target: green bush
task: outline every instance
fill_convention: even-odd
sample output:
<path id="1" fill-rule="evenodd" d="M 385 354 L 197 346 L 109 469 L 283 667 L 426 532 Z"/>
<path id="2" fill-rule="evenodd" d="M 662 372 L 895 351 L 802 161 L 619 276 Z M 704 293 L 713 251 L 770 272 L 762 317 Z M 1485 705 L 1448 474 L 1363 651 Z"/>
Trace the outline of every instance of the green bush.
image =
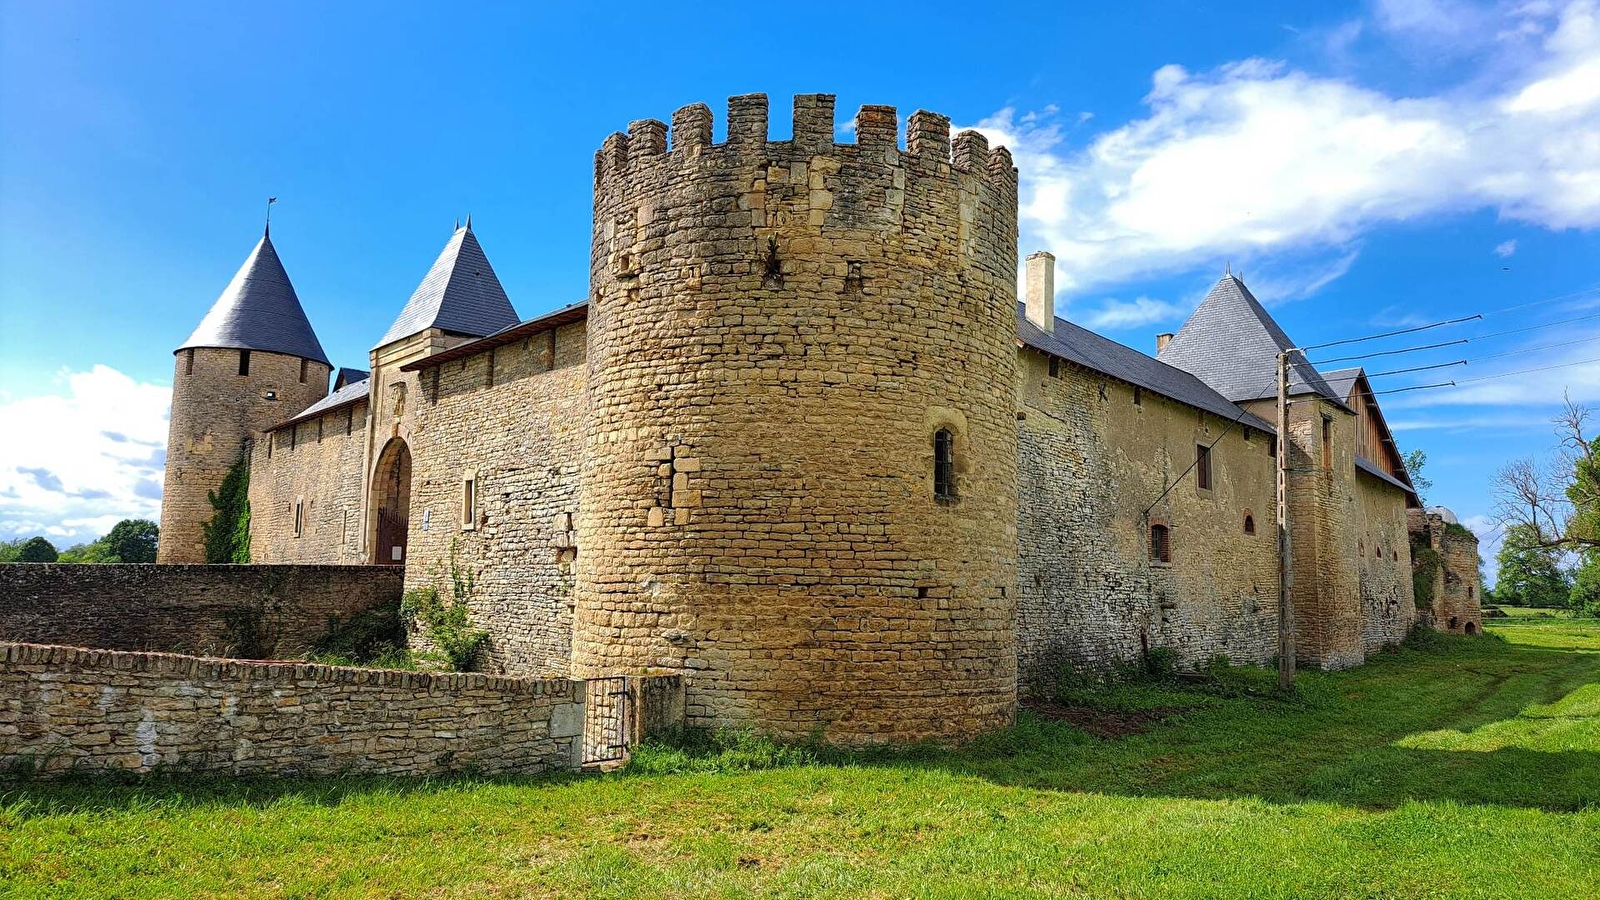
<path id="1" fill-rule="evenodd" d="M 471 671 L 481 650 L 489 638 L 487 630 L 472 627 L 468 618 L 467 604 L 462 599 L 447 603 L 435 587 L 426 586 L 406 592 L 400 604 L 400 615 L 406 623 L 420 628 L 443 656 L 452 671 Z"/>
<path id="2" fill-rule="evenodd" d="M 401 612 L 401 600 L 393 600 L 368 609 L 344 621 L 334 618 L 330 620 L 327 632 L 312 645 L 311 660 L 330 665 L 345 665 L 408 669 L 415 668 L 415 662 L 405 647 L 405 627 Z"/>

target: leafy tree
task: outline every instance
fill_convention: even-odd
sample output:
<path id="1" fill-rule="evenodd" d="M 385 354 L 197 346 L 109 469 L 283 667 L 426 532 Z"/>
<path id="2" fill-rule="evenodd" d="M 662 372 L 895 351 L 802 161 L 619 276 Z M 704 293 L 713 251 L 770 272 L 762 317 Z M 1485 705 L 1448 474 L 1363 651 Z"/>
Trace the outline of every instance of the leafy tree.
<path id="1" fill-rule="evenodd" d="M 52 543 L 42 536 L 37 536 L 24 542 L 19 549 L 16 561 L 26 563 L 49 563 L 58 561 L 58 551 Z"/>
<path id="2" fill-rule="evenodd" d="M 115 525 L 109 533 L 99 541 L 107 548 L 107 562 L 138 563 L 154 563 L 156 559 L 159 529 L 156 523 L 145 519 L 125 519 Z"/>
<path id="3" fill-rule="evenodd" d="M 1600 553 L 1592 551 L 1583 554 L 1583 560 L 1575 573 L 1570 594 L 1570 605 L 1576 614 L 1586 616 L 1600 616 Z"/>
<path id="4" fill-rule="evenodd" d="M 1416 449 L 1405 455 L 1404 460 L 1405 467 L 1419 500 L 1426 509 L 1427 504 L 1426 495 L 1432 488 L 1433 482 L 1422 474 L 1426 464 L 1426 453 L 1420 449 Z"/>
<path id="5" fill-rule="evenodd" d="M 214 512 L 212 519 L 203 525 L 207 563 L 234 563 L 243 564 L 249 562 L 249 533 L 250 511 L 248 497 L 249 477 L 248 450 L 235 461 L 218 489 L 208 494 Z"/>
<path id="6" fill-rule="evenodd" d="M 1554 421 L 1560 446 L 1551 462 L 1543 464 L 1530 457 L 1514 460 L 1503 467 L 1495 476 L 1496 512 L 1500 523 L 1508 527 L 1522 527 L 1538 546 L 1576 552 L 1600 549 L 1600 437 L 1589 437 L 1591 411 L 1567 398 L 1563 410 Z"/>
<path id="7" fill-rule="evenodd" d="M 10 563 L 17 562 L 20 551 L 25 539 L 18 538 L 8 541 L 0 542 L 0 563 Z"/>
<path id="8" fill-rule="evenodd" d="M 103 538 L 92 542 L 78 544 L 61 551 L 57 562 L 75 564 L 91 564 L 107 562 L 107 549 Z"/>
<path id="9" fill-rule="evenodd" d="M 1508 529 L 1498 556 L 1499 574 L 1494 594 L 1500 603 L 1509 605 L 1543 607 L 1565 607 L 1569 604 L 1571 588 L 1567 575 L 1561 568 L 1558 551 L 1544 545 L 1536 531 L 1528 526 L 1516 525 Z"/>

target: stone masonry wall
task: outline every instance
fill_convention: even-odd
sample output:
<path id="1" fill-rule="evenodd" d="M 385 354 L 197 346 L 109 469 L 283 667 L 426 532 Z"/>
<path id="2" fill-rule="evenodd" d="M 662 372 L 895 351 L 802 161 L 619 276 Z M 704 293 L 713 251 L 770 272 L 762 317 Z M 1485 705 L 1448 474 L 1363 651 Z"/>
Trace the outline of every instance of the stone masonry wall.
<path id="1" fill-rule="evenodd" d="M 1481 599 L 1478 595 L 1479 575 L 1479 542 L 1476 536 L 1466 528 L 1441 526 L 1440 553 L 1443 571 L 1441 605 L 1435 617 L 1436 627 L 1455 633 L 1482 633 Z"/>
<path id="2" fill-rule="evenodd" d="M 921 111 L 910 116 L 905 151 L 898 147 L 899 121 L 892 107 L 862 107 L 851 144 L 836 144 L 833 96 L 796 96 L 793 139 L 769 141 L 765 95 L 732 98 L 725 143 L 713 144 L 711 111 L 699 103 L 677 111 L 670 126 L 646 119 L 607 139 L 596 158 L 587 371 L 591 405 L 584 451 L 573 659 L 575 675 L 660 671 L 687 673 L 691 723 L 747 725 L 793 737 L 814 734 L 843 743 L 970 736 L 1008 723 L 1015 709 L 1016 425 L 1015 421 L 1016 175 L 1009 153 L 971 131 L 951 139 L 948 118 Z M 934 436 L 943 429 L 953 435 L 955 497 L 935 497 Z"/>
<path id="3" fill-rule="evenodd" d="M 1415 619 L 1403 491 L 1355 470 L 1355 415 L 1330 401 L 1309 396 L 1293 398 L 1286 447 L 1288 453 L 1296 656 L 1303 663 L 1327 670 L 1360 666 L 1368 653 L 1403 639 Z M 1249 404 L 1252 412 L 1272 420 L 1275 414 L 1272 400 Z M 1324 420 L 1330 427 L 1325 446 L 1322 432 Z"/>
<path id="4" fill-rule="evenodd" d="M 1432 587 L 1431 596 L 1415 598 L 1419 608 L 1427 611 L 1425 621 L 1434 629 L 1452 633 L 1482 633 L 1481 599 L 1478 595 L 1479 579 L 1479 541 L 1474 533 L 1458 525 L 1448 526 L 1441 515 L 1412 508 L 1407 514 L 1407 523 L 1413 539 L 1428 546 L 1434 551 L 1433 570 L 1427 573 L 1427 581 Z M 1426 560 L 1413 558 L 1413 567 L 1425 566 Z"/>
<path id="5" fill-rule="evenodd" d="M 1406 504 L 1404 494 L 1398 489 L 1364 472 L 1356 471 L 1350 486 L 1351 496 L 1348 530 L 1356 535 L 1357 545 L 1349 560 L 1356 563 L 1356 587 L 1360 605 L 1362 660 L 1385 647 L 1397 644 L 1405 638 L 1416 620 L 1409 538 L 1406 526 Z"/>
<path id="6" fill-rule="evenodd" d="M 238 375 L 240 350 L 199 348 L 176 353 L 160 528 L 159 563 L 205 563 L 203 525 L 214 513 L 208 498 L 259 431 L 279 423 L 327 395 L 330 367 L 312 361 L 303 366 L 299 357 L 252 350 L 248 375 Z"/>
<path id="7" fill-rule="evenodd" d="M 491 671 L 522 675 L 566 675 L 570 663 L 574 569 L 578 557 L 574 537 L 584 419 L 584 378 L 585 326 L 579 322 L 420 372 L 420 396 L 407 412 L 408 432 L 413 461 L 406 580 L 408 589 L 431 584 L 448 593 L 452 548 L 460 570 L 471 573 L 477 583 L 469 609 L 473 623 L 491 632 L 484 666 Z M 476 479 L 477 515 L 471 527 L 463 527 L 463 479 L 470 473 Z"/>
<path id="8" fill-rule="evenodd" d="M 361 545 L 362 466 L 367 434 L 367 403 L 361 402 L 262 436 L 253 446 L 250 477 L 251 532 L 251 561 L 258 563 L 333 564 L 355 565 L 366 561 Z M 301 504 L 303 523 L 300 535 L 294 533 L 295 505 Z"/>
<path id="9" fill-rule="evenodd" d="M 278 664 L 0 642 L 0 769 L 29 768 L 47 773 L 88 772 L 203 771 L 242 775 L 430 774 L 466 768 L 487 773 L 529 773 L 576 768 L 581 762 L 584 685 L 563 679 L 533 680 L 474 674 L 437 674 L 370 670 L 303 664 Z"/>
<path id="10" fill-rule="evenodd" d="M 1019 573 L 1018 634 L 1021 675 L 1027 689 L 1048 689 L 1067 667 L 1100 672 L 1119 662 L 1137 658 L 1145 648 L 1168 647 L 1176 652 L 1181 665 L 1193 667 L 1220 653 L 1237 662 L 1263 662 L 1275 655 L 1278 593 L 1273 468 L 1268 436 L 1230 426 L 1228 421 L 1143 390 L 1136 405 L 1132 386 L 1063 362 L 1052 378 L 1046 355 L 1023 350 L 1019 372 Z M 1194 461 L 1196 444 L 1210 444 L 1220 437 L 1212 452 L 1213 488 L 1200 491 L 1191 470 L 1158 504 L 1155 499 Z M 1151 563 L 1147 547 L 1150 521 L 1170 527 L 1172 564 Z M 1245 533 L 1245 515 L 1252 516 L 1255 534 Z M 1148 522 L 1142 514 L 1155 502 Z"/>
<path id="11" fill-rule="evenodd" d="M 0 564 L 0 640 L 114 649 L 238 655 L 253 649 L 240 644 L 246 628 L 256 629 L 256 653 L 282 659 L 304 653 L 328 628 L 330 618 L 345 618 L 400 595 L 402 575 L 398 570 L 367 566 L 103 565 Z"/>

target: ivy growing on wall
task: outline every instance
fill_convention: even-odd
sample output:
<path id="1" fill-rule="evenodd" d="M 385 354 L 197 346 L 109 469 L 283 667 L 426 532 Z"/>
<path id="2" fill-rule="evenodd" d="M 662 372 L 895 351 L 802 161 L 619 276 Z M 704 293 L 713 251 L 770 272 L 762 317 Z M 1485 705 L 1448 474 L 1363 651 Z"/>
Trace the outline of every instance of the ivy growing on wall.
<path id="1" fill-rule="evenodd" d="M 447 585 L 450 595 L 447 600 L 436 587 L 426 586 L 406 592 L 401 603 L 401 615 L 406 623 L 423 631 L 431 644 L 445 657 L 452 671 L 471 671 L 490 634 L 485 630 L 473 627 L 468 617 L 469 603 L 475 591 L 475 575 L 459 565 L 456 542 L 451 543 Z"/>
<path id="2" fill-rule="evenodd" d="M 241 564 L 250 563 L 249 538 L 250 509 L 248 497 L 249 477 L 248 448 L 233 464 L 218 489 L 209 493 L 208 498 L 214 510 L 211 520 L 203 524 L 207 563 Z"/>

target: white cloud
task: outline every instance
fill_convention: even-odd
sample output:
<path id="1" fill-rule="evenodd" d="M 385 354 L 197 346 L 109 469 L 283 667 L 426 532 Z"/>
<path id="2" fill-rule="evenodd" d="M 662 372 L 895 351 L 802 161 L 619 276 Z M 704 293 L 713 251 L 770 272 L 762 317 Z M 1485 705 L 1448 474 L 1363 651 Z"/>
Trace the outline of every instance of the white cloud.
<path id="1" fill-rule="evenodd" d="M 1121 329 L 1139 327 L 1158 322 L 1180 319 L 1189 313 L 1193 307 L 1142 296 L 1130 301 L 1109 299 L 1083 317 L 1083 324 L 1092 329 Z"/>
<path id="2" fill-rule="evenodd" d="M 1553 229 L 1600 227 L 1600 77 L 1600 20 L 1595 0 L 1574 0 L 1559 10 L 1520 9 L 1498 14 L 1510 24 L 1534 22 L 1531 38 L 1502 41 L 1504 57 L 1488 68 L 1512 70 L 1506 76 L 1421 97 L 1396 96 L 1343 79 L 1316 75 L 1271 60 L 1244 59 L 1198 74 L 1172 64 L 1154 72 L 1145 116 L 1073 147 L 1060 117 L 1003 110 L 976 126 L 1013 151 L 1023 177 L 1021 213 L 1025 248 L 1048 248 L 1056 254 L 1063 294 L 1146 276 L 1262 260 L 1322 250 L 1348 256 L 1359 237 L 1377 225 L 1488 208 L 1507 218 Z M 1488 11 L 1452 2 L 1385 3 L 1378 12 L 1387 28 L 1440 41 L 1462 39 Z"/>
<path id="3" fill-rule="evenodd" d="M 171 390 L 162 386 L 137 382 L 117 370 L 99 364 L 88 372 L 61 372 L 65 394 L 20 398 L 7 397 L 0 404 L 0 421 L 10 438 L 0 442 L 0 540 L 43 533 L 62 547 L 101 536 L 120 519 L 129 517 L 158 518 Z"/>
<path id="4" fill-rule="evenodd" d="M 1502 258 L 1508 258 L 1514 255 L 1517 249 L 1518 243 L 1514 238 L 1500 243 L 1495 247 L 1493 252 Z"/>

